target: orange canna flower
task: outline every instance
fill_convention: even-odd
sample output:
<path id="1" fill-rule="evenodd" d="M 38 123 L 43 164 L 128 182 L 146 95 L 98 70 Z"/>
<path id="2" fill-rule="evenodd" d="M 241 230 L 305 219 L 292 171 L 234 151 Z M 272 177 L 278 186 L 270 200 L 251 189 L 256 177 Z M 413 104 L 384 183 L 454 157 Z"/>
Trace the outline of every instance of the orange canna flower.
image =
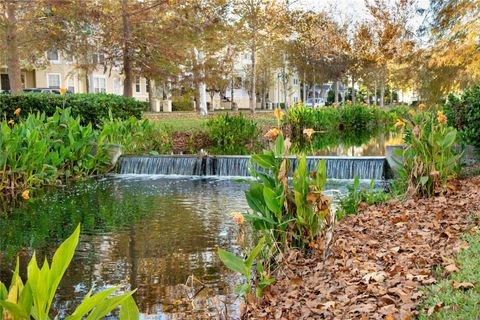
<path id="1" fill-rule="evenodd" d="M 437 121 L 441 124 L 446 124 L 448 119 L 447 118 L 443 113 L 442 111 L 438 111 L 437 114 Z"/>
<path id="2" fill-rule="evenodd" d="M 245 220 L 245 218 L 241 212 L 232 212 L 231 215 L 232 215 L 232 219 L 235 223 L 239 224 L 243 224 Z"/>
<path id="3" fill-rule="evenodd" d="M 21 195 L 24 200 L 28 200 L 30 199 L 29 195 L 29 191 L 28 189 L 24 191 L 23 191 L 22 195 Z"/>
<path id="4" fill-rule="evenodd" d="M 410 116 L 414 116 L 415 112 L 413 110 L 409 110 L 408 113 Z"/>
<path id="5" fill-rule="evenodd" d="M 285 113 L 278 108 L 277 107 L 274 111 L 274 114 L 275 118 L 282 120 L 281 119 L 283 118 L 284 114 Z"/>
<path id="6" fill-rule="evenodd" d="M 66 93 L 67 89 L 65 88 L 60 88 L 60 94 L 63 95 Z"/>
<path id="7" fill-rule="evenodd" d="M 396 123 L 395 122 L 395 127 L 398 128 L 403 128 L 405 126 L 405 122 L 399 119 L 398 119 Z"/>
<path id="8" fill-rule="evenodd" d="M 16 116 L 19 116 L 21 112 L 21 108 L 17 108 L 14 112 L 15 117 Z"/>
<path id="9" fill-rule="evenodd" d="M 427 107 L 424 103 L 422 103 L 418 106 L 419 110 L 424 111 L 428 108 Z"/>
<path id="10" fill-rule="evenodd" d="M 12 127 L 15 123 L 16 122 L 12 119 L 11 119 L 7 122 L 9 126 L 10 124 Z"/>
<path id="11" fill-rule="evenodd" d="M 278 136 L 280 132 L 277 128 L 273 128 L 275 129 L 271 129 L 265 134 L 265 138 L 270 141 L 271 141 L 275 140 Z"/>

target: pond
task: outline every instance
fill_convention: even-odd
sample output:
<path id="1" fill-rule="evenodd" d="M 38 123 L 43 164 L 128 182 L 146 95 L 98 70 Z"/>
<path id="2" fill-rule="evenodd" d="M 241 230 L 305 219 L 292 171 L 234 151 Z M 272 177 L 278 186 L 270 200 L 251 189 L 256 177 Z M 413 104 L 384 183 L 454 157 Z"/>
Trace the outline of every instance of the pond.
<path id="1" fill-rule="evenodd" d="M 362 131 L 357 131 L 317 132 L 312 137 L 312 141 L 306 141 L 306 136 L 301 136 L 299 140 L 293 141 L 292 152 L 297 153 L 301 151 L 313 156 L 343 156 L 356 157 L 385 156 L 387 146 L 398 145 L 403 144 L 402 135 L 398 132 L 386 129 L 382 130 L 379 128 L 373 132 L 368 130 Z"/>
<path id="2" fill-rule="evenodd" d="M 221 265 L 216 253 L 218 247 L 239 252 L 237 238 L 241 233 L 229 214 L 233 211 L 244 211 L 248 208 L 243 194 L 248 185 L 221 178 L 199 178 L 138 175 L 117 175 L 100 179 L 79 183 L 63 189 L 48 192 L 43 196 L 26 203 L 0 218 L 0 280 L 10 279 L 15 255 L 19 255 L 22 266 L 21 275 L 25 277 L 27 263 L 34 249 L 40 257 L 51 257 L 55 249 L 74 229 L 78 223 L 82 223 L 82 235 L 74 258 L 59 289 L 54 308 L 60 319 L 72 312 L 90 288 L 103 289 L 119 284 L 122 290 L 138 289 L 135 297 L 143 318 L 154 319 L 188 318 L 195 312 L 195 318 L 208 318 L 216 314 L 216 308 L 225 301 L 236 311 L 236 302 L 226 296 L 240 279 Z M 345 191 L 345 181 L 329 183 L 329 194 Z M 182 298 L 195 296 L 197 302 L 194 308 Z"/>

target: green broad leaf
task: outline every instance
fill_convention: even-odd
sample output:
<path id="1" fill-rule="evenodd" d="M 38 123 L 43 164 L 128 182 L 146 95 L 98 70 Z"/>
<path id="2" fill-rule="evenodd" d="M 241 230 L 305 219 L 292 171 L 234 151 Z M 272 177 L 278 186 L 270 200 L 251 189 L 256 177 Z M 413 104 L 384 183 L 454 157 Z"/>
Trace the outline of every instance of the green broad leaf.
<path id="1" fill-rule="evenodd" d="M 252 155 L 252 159 L 256 164 L 265 169 L 269 169 L 274 168 L 276 163 L 274 154 L 270 153 L 263 153 L 265 154 L 260 154 Z"/>
<path id="2" fill-rule="evenodd" d="M 326 185 L 327 178 L 327 174 L 326 163 L 324 159 L 323 159 L 318 162 L 316 170 L 316 179 L 317 183 L 316 183 L 318 188 L 323 191 Z"/>
<path id="3" fill-rule="evenodd" d="M 250 285 L 247 283 L 239 285 L 234 288 L 234 294 L 238 295 L 239 296 L 244 296 L 250 292 Z"/>
<path id="4" fill-rule="evenodd" d="M 133 291 L 131 292 L 127 292 L 121 295 L 113 297 L 107 300 L 105 300 L 98 304 L 87 317 L 86 320 L 95 320 L 103 318 L 105 316 L 117 307 L 121 305 L 125 301 L 135 292 Z"/>
<path id="5" fill-rule="evenodd" d="M 5 300 L 7 299 L 8 293 L 6 286 L 1 282 L 0 283 L 0 301 Z M 3 319 L 3 307 L 4 306 L 0 305 L 0 319 Z"/>
<path id="6" fill-rule="evenodd" d="M 273 220 L 269 218 L 263 216 L 252 214 L 245 214 L 243 215 L 246 220 L 253 222 L 257 221 L 261 221 L 265 222 L 269 224 L 271 228 L 275 228 L 276 224 L 277 223 Z"/>
<path id="7" fill-rule="evenodd" d="M 276 157 L 280 158 L 283 157 L 285 151 L 284 144 L 285 144 L 283 134 L 280 132 L 276 140 L 275 145 L 275 153 Z"/>
<path id="8" fill-rule="evenodd" d="M 80 225 L 78 225 L 73 234 L 62 243 L 55 253 L 52 260 L 51 271 L 48 284 L 48 301 L 47 312 L 49 311 L 56 291 L 61 280 L 73 257 L 76 248 L 78 244 L 80 232 Z"/>
<path id="9" fill-rule="evenodd" d="M 251 191 L 247 191 L 246 193 L 245 191 L 246 199 L 248 204 L 251 209 L 257 212 L 262 212 L 264 207 L 263 205 L 264 205 L 261 199 L 253 195 Z"/>
<path id="10" fill-rule="evenodd" d="M 452 146 L 456 139 L 457 132 L 456 130 L 452 130 L 448 132 L 443 139 L 442 144 L 441 142 L 442 147 L 447 148 Z"/>
<path id="11" fill-rule="evenodd" d="M 268 209 L 276 214 L 280 213 L 282 209 L 283 203 L 280 202 L 281 199 L 278 198 L 276 194 L 272 189 L 265 187 L 263 190 L 263 196 Z"/>
<path id="12" fill-rule="evenodd" d="M 30 319 L 30 315 L 24 307 L 18 304 L 12 303 L 4 300 L 0 300 L 0 304 L 3 308 L 4 310 L 2 311 L 7 311 L 13 315 L 14 315 L 15 319 Z"/>
<path id="13" fill-rule="evenodd" d="M 218 254 L 221 260 L 224 264 L 226 266 L 233 271 L 237 272 L 243 275 L 244 276 L 248 276 L 248 271 L 245 267 L 244 260 L 236 256 L 232 253 L 219 248 L 218 250 Z"/>
<path id="14" fill-rule="evenodd" d="M 135 301 L 132 296 L 130 296 L 121 304 L 120 309 L 120 317 L 119 315 L 120 320 L 138 320 L 140 316 L 139 315 L 139 310 L 137 305 Z"/>
<path id="15" fill-rule="evenodd" d="M 245 268 L 248 270 L 250 270 L 252 266 L 254 261 L 263 248 L 265 244 L 265 237 L 262 237 L 257 245 L 251 250 L 250 254 L 246 260 L 245 261 Z"/>
<path id="16" fill-rule="evenodd" d="M 73 314 L 64 320 L 81 320 L 86 314 L 92 310 L 99 304 L 107 298 L 116 291 L 118 290 L 118 286 L 110 289 L 99 292 L 92 296 L 90 291 L 79 306 L 75 310 Z"/>
<path id="17" fill-rule="evenodd" d="M 419 181 L 422 186 L 423 186 L 427 183 L 429 179 L 428 176 L 422 176 Z"/>

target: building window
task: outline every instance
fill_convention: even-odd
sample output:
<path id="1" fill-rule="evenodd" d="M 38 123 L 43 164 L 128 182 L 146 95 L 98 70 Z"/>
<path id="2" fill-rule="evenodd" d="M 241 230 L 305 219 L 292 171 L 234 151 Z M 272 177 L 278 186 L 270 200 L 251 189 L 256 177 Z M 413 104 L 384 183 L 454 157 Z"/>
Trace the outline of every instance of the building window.
<path id="1" fill-rule="evenodd" d="M 93 79 L 93 92 L 96 93 L 106 93 L 106 78 L 104 77 L 98 76 L 94 76 Z"/>
<path id="2" fill-rule="evenodd" d="M 104 64 L 105 60 L 105 55 L 101 53 L 95 53 L 92 58 L 93 62 L 93 64 L 97 65 L 98 64 Z"/>
<path id="3" fill-rule="evenodd" d="M 141 91 L 141 85 L 140 78 L 136 78 L 135 81 L 135 91 L 136 93 L 140 93 Z"/>
<path id="4" fill-rule="evenodd" d="M 51 73 L 49 74 L 47 74 L 47 84 L 48 88 L 54 88 L 58 89 L 61 88 L 61 79 L 60 74 L 54 73 L 56 74 Z"/>
<path id="5" fill-rule="evenodd" d="M 299 84 L 299 80 L 296 78 L 294 78 L 293 81 L 293 85 L 298 85 Z"/>
<path id="6" fill-rule="evenodd" d="M 49 61 L 54 63 L 58 63 L 60 62 L 60 58 L 59 51 L 57 50 L 49 50 L 47 53 L 47 57 Z"/>
<path id="7" fill-rule="evenodd" d="M 299 101 L 298 97 L 295 96 L 293 99 L 294 103 L 298 103 Z"/>
<path id="8" fill-rule="evenodd" d="M 75 93 L 75 82 L 73 77 L 69 77 L 71 78 L 68 78 L 67 83 L 67 88 L 70 92 Z"/>
<path id="9" fill-rule="evenodd" d="M 121 95 L 122 93 L 122 87 L 121 80 L 117 78 L 115 78 L 113 82 L 114 89 L 114 93 L 118 95 Z"/>

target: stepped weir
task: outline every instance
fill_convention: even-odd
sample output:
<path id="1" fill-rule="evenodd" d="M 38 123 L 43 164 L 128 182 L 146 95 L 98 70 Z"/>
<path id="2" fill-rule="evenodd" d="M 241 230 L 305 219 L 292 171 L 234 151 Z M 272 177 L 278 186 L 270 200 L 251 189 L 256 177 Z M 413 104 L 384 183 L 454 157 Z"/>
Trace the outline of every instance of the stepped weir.
<path id="1" fill-rule="evenodd" d="M 119 174 L 169 175 L 194 176 L 241 177 L 249 177 L 248 165 L 250 160 L 250 156 L 181 156 L 173 155 L 171 156 L 122 156 L 119 160 Z M 361 179 L 371 179 L 380 180 L 389 178 L 390 172 L 388 164 L 385 157 L 356 157 L 312 156 L 307 158 L 307 164 L 309 171 L 313 171 L 319 160 L 324 159 L 326 163 L 327 171 L 327 178 L 332 179 L 353 179 L 357 176 Z M 291 156 L 291 173 L 296 168 L 298 163 L 296 157 Z"/>

